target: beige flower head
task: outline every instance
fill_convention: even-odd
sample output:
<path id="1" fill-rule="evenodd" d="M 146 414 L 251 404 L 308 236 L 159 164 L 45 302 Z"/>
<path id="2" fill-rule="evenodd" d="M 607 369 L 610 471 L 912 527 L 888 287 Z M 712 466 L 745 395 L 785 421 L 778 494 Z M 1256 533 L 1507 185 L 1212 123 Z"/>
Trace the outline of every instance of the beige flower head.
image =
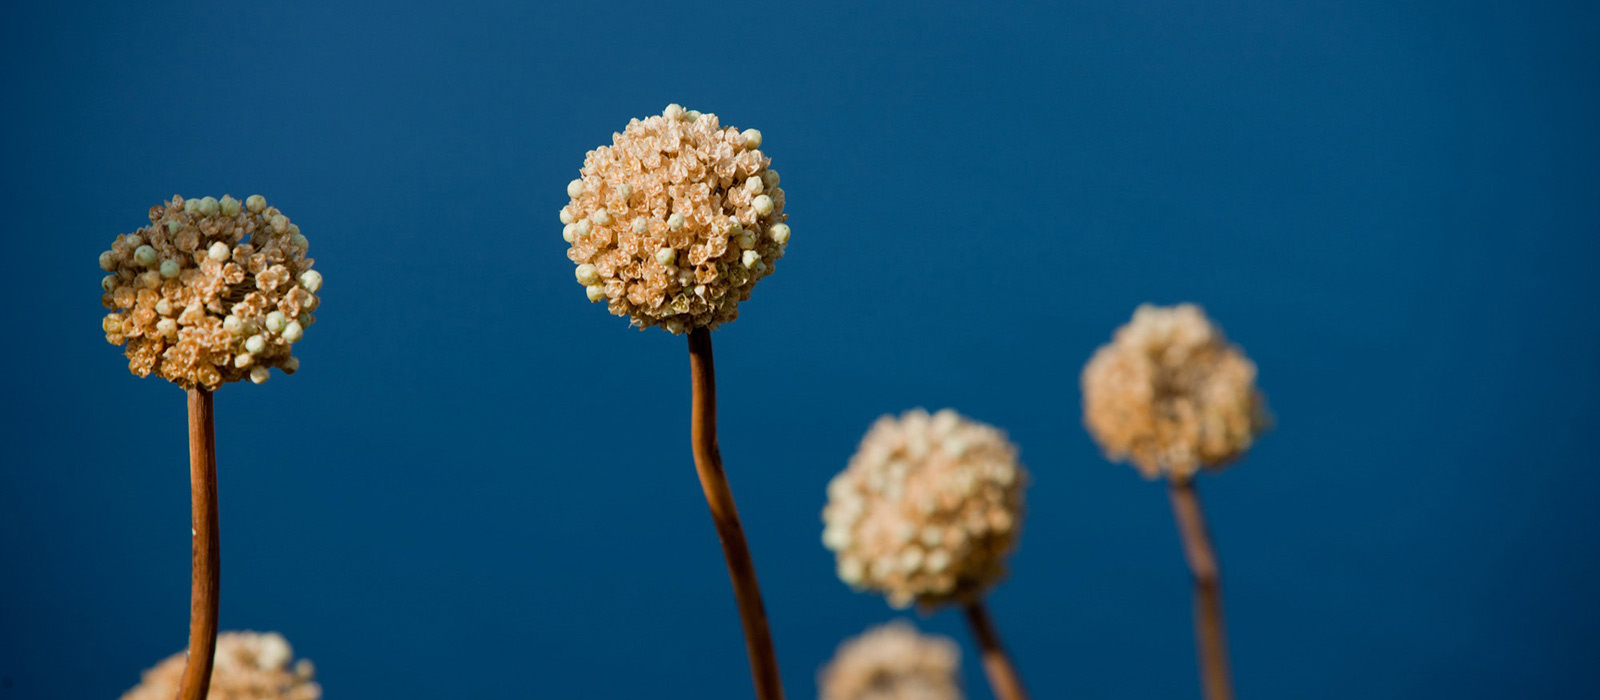
<path id="1" fill-rule="evenodd" d="M 308 241 L 286 217 L 257 194 L 240 201 L 226 195 L 222 198 L 185 199 L 176 195 L 164 205 L 149 208 L 149 226 L 117 237 L 110 250 L 101 254 L 99 264 L 104 271 L 102 303 L 111 312 L 102 319 L 107 342 L 125 345 L 130 371 L 141 377 L 154 373 L 185 388 L 215 389 L 224 383 L 248 379 L 258 384 L 266 380 L 272 367 L 291 375 L 300 364 L 290 351 L 314 321 L 322 279 L 307 256 Z"/>
<path id="2" fill-rule="evenodd" d="M 893 606 L 904 609 L 914 602 L 926 608 L 977 597 L 1005 575 L 1005 558 L 1019 537 L 1027 473 L 1017 461 L 1017 450 L 998 429 L 963 417 L 948 408 L 932 415 L 918 408 L 899 417 L 883 416 L 871 427 L 846 469 L 829 482 L 823 543 L 836 554 L 838 576 L 855 589 L 883 592 Z"/>
<path id="3" fill-rule="evenodd" d="M 963 700 L 959 677 L 960 648 L 956 643 L 945 637 L 920 634 L 912 624 L 902 620 L 897 620 L 868 631 L 842 644 L 833 658 L 819 675 L 819 700 Z"/>
<path id="4" fill-rule="evenodd" d="M 1099 348 L 1086 366 L 1081 378 L 1086 426 L 1111 459 L 1131 461 L 1146 478 L 1190 479 L 1200 468 L 1219 468 L 1245 452 L 1268 423 L 1264 399 L 1255 386 L 1256 367 L 1194 304 L 1161 307 L 1140 305 L 1129 323 L 1116 330 L 1112 342 Z"/>
<path id="5" fill-rule="evenodd" d="M 630 316 L 635 327 L 660 326 L 676 334 L 703 327 L 709 329 L 737 318 L 738 304 L 748 298 L 755 283 L 772 272 L 790 237 L 777 171 L 769 169 L 770 159 L 759 149 L 763 139 L 758 131 L 721 127 L 715 115 L 686 110 L 674 103 L 660 116 L 632 120 L 611 144 L 588 152 L 580 177 L 567 185 L 570 203 L 559 212 L 570 259 L 576 264 L 575 276 L 591 302 L 606 301 L 612 314 Z"/>
<path id="6" fill-rule="evenodd" d="M 314 667 L 310 661 L 303 659 L 291 665 L 292 650 L 284 638 L 277 633 L 225 632 L 218 635 L 214 666 L 208 698 L 212 700 L 320 700 L 322 690 L 314 680 Z M 172 700 L 178 693 L 186 661 L 186 652 L 178 652 L 143 673 L 141 684 L 124 693 L 121 700 Z"/>

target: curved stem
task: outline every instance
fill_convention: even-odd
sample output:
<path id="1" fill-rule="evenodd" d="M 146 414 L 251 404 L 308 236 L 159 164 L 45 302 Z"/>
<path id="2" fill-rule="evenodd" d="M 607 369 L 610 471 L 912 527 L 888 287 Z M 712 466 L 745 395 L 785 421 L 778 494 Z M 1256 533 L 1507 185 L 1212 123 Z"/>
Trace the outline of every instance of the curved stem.
<path id="1" fill-rule="evenodd" d="M 1183 544 L 1186 559 L 1193 577 L 1194 619 L 1202 686 L 1206 700 L 1232 700 L 1233 696 L 1227 654 L 1218 565 L 1192 479 L 1174 479 L 1169 483 L 1169 494 Z"/>
<path id="2" fill-rule="evenodd" d="M 775 652 L 751 556 L 728 482 L 723 469 L 716 434 L 716 404 L 713 354 L 709 330 L 697 328 L 689 333 L 688 342 L 691 362 L 692 398 L 691 440 L 695 465 L 723 549 L 734 591 L 746 641 L 756 695 L 759 700 L 781 700 L 783 695 Z"/>
<path id="3" fill-rule="evenodd" d="M 219 606 L 220 566 L 219 527 L 217 501 L 213 397 L 210 391 L 197 388 L 188 390 L 188 427 L 190 454 L 192 509 L 192 578 L 189 652 L 178 695 L 179 700 L 203 700 L 207 697 L 213 668 Z"/>
<path id="4" fill-rule="evenodd" d="M 1028 695 L 1016 666 L 1001 642 L 985 604 L 981 598 L 963 605 L 966 618 L 980 650 L 982 663 L 991 688 L 997 700 L 1028 700 Z"/>

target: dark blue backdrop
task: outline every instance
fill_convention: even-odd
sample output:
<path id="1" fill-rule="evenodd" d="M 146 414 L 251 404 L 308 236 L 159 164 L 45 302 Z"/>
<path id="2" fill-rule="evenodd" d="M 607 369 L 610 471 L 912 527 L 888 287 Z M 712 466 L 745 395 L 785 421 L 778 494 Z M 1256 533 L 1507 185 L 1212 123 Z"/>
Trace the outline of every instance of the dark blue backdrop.
<path id="1" fill-rule="evenodd" d="M 1280 423 L 1243 464 L 1201 485 L 1223 559 L 1238 690 L 1243 698 L 1571 698 L 1600 693 L 1595 451 L 1600 251 L 1600 18 L 1593 3 L 1247 2 L 1095 2 L 1058 6 L 557 4 L 10 3 L 0 31 L 6 106 L 0 112 L 6 315 L 0 330 L 0 699 L 110 698 L 184 643 L 190 554 L 182 392 L 158 380 L 136 380 L 100 334 L 96 255 L 171 194 L 264 194 L 304 228 L 328 284 L 297 375 L 218 394 L 225 628 L 278 629 L 318 664 L 328 697 L 736 698 L 750 688 L 736 613 L 687 447 L 687 362 L 683 339 L 634 331 L 582 298 L 555 217 L 584 153 L 627 123 L 675 101 L 763 131 L 790 198 L 791 253 L 717 339 L 724 453 L 753 544 L 791 697 L 814 698 L 814 672 L 841 639 L 892 615 L 880 599 L 847 591 L 819 541 L 824 486 L 880 412 L 950 406 L 1010 430 L 1035 477 L 1022 545 L 992 607 L 1039 698 L 1195 697 L 1186 576 L 1162 489 L 1102 460 L 1080 426 L 1078 369 L 1140 301 L 1200 301 L 1253 357 Z M 962 639 L 972 697 L 989 697 L 958 616 L 944 612 L 918 624 Z"/>

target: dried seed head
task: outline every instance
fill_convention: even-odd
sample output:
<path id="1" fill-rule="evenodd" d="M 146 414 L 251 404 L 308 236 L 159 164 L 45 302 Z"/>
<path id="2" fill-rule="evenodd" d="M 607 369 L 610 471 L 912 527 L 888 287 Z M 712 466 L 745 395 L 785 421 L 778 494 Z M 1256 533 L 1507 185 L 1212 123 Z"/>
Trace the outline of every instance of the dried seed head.
<path id="1" fill-rule="evenodd" d="M 612 314 L 629 316 L 640 329 L 659 325 L 672 332 L 713 327 L 737 318 L 737 307 L 784 252 L 770 231 L 785 220 L 783 192 L 767 173 L 770 160 L 760 150 L 760 132 L 722 128 L 716 115 L 693 113 L 673 104 L 661 115 L 633 121 L 612 142 L 587 153 L 581 176 L 567 187 L 571 201 L 564 210 L 578 223 L 569 238 L 568 258 L 579 266 L 578 280 L 591 300 L 597 299 L 589 289 L 600 285 Z"/>
<path id="2" fill-rule="evenodd" d="M 846 469 L 831 480 L 824 515 L 823 543 L 836 554 L 839 577 L 855 589 L 882 592 L 898 609 L 916 603 L 928 609 L 977 597 L 1005 575 L 1005 560 L 1019 535 L 1027 473 L 1017 461 L 1015 448 L 997 428 L 964 418 L 948 408 L 932 416 L 917 408 L 898 417 L 884 416 L 872 426 Z"/>
<path id="3" fill-rule="evenodd" d="M 902 619 L 872 629 L 841 644 L 833 658 L 820 673 L 818 683 L 820 700 L 962 700 L 959 672 L 960 648 L 955 642 L 945 637 L 920 634 L 912 624 Z"/>
<path id="4" fill-rule="evenodd" d="M 1264 398 L 1255 386 L 1256 366 L 1192 303 L 1172 307 L 1140 306 L 1129 323 L 1116 330 L 1112 342 L 1099 348 L 1084 368 L 1081 380 L 1085 426 L 1111 460 L 1130 460 L 1146 478 L 1190 479 L 1200 468 L 1220 468 L 1245 452 L 1269 423 Z"/>
<path id="5" fill-rule="evenodd" d="M 309 660 L 303 659 L 292 663 L 293 651 L 285 639 L 277 633 L 223 632 L 217 637 L 214 667 L 209 694 L 209 698 L 235 700 L 319 700 L 322 696 L 321 688 L 315 680 L 315 668 Z M 186 652 L 178 652 L 144 673 L 140 684 L 122 695 L 121 700 L 170 700 L 178 694 L 186 660 Z"/>
<path id="6" fill-rule="evenodd" d="M 117 237 L 110 250 L 100 256 L 101 267 L 112 273 L 103 280 L 103 304 L 119 322 L 102 324 L 108 343 L 125 345 L 130 371 L 140 376 L 155 374 L 187 388 L 215 389 L 228 382 L 265 377 L 268 367 L 283 367 L 290 359 L 290 341 L 281 335 L 289 320 L 317 307 L 321 281 L 305 251 L 298 228 L 257 194 L 240 203 L 232 197 L 193 199 L 178 197 L 150 209 L 148 227 Z M 252 356 L 246 368 L 236 360 L 243 353 Z M 254 329 L 265 328 L 271 336 L 255 335 Z"/>

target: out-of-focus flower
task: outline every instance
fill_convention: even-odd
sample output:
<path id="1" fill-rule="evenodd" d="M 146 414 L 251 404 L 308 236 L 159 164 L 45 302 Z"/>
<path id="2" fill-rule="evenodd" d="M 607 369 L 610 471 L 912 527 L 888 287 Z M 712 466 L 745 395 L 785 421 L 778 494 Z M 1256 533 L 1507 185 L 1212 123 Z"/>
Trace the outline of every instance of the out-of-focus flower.
<path id="1" fill-rule="evenodd" d="M 761 133 L 721 127 L 715 115 L 687 111 L 674 103 L 660 116 L 632 120 L 611 144 L 588 152 L 580 177 L 567 185 L 570 203 L 559 212 L 570 259 L 576 264 L 575 276 L 590 302 L 606 301 L 612 314 L 629 316 L 639 329 L 658 325 L 677 335 L 701 326 L 709 329 L 737 318 L 738 304 L 748 298 L 755 283 L 772 272 L 790 237 L 778 173 L 768 168 L 771 160 L 760 151 Z"/>
<path id="2" fill-rule="evenodd" d="M 149 208 L 150 225 L 116 238 L 110 250 L 100 254 L 99 265 L 108 274 L 102 281 L 104 307 L 112 311 L 101 320 L 105 337 L 111 344 L 125 344 L 130 371 L 141 377 L 154 373 L 183 387 L 214 390 L 224 383 L 247 379 L 259 384 L 267 379 L 270 366 L 292 374 L 300 365 L 290 350 L 313 322 L 322 280 L 307 256 L 308 242 L 295 225 L 257 194 L 241 202 L 231 197 L 190 199 L 174 196 L 168 203 Z"/>
<path id="3" fill-rule="evenodd" d="M 319 700 L 322 694 L 320 686 L 314 681 L 314 667 L 309 660 L 302 659 L 292 664 L 293 652 L 287 641 L 277 633 L 225 632 L 218 636 L 213 673 L 208 696 L 209 700 Z M 170 700 L 178 694 L 187 654 L 179 651 L 143 673 L 141 683 L 124 694 L 121 700 Z"/>
<path id="4" fill-rule="evenodd" d="M 1019 537 L 1027 473 L 1017 461 L 1017 450 L 997 428 L 964 418 L 948 408 L 932 415 L 918 408 L 899 417 L 883 416 L 871 427 L 846 469 L 829 482 L 823 543 L 836 554 L 838 576 L 853 588 L 883 592 L 894 607 L 904 608 L 915 602 L 926 608 L 976 598 L 1005 575 L 1005 558 Z"/>
<path id="5" fill-rule="evenodd" d="M 1140 306 L 1129 323 L 1116 330 L 1112 342 L 1099 348 L 1083 370 L 1082 379 L 1085 425 L 1111 459 L 1131 461 L 1146 478 L 1190 478 L 1201 468 L 1219 468 L 1246 451 L 1269 423 L 1264 398 L 1255 386 L 1256 366 L 1192 303 L 1172 307 Z"/>
<path id="6" fill-rule="evenodd" d="M 946 637 L 920 634 L 912 624 L 902 620 L 897 620 L 870 630 L 842 644 L 833 658 L 819 675 L 819 700 L 963 700 L 959 677 L 960 648 Z"/>

